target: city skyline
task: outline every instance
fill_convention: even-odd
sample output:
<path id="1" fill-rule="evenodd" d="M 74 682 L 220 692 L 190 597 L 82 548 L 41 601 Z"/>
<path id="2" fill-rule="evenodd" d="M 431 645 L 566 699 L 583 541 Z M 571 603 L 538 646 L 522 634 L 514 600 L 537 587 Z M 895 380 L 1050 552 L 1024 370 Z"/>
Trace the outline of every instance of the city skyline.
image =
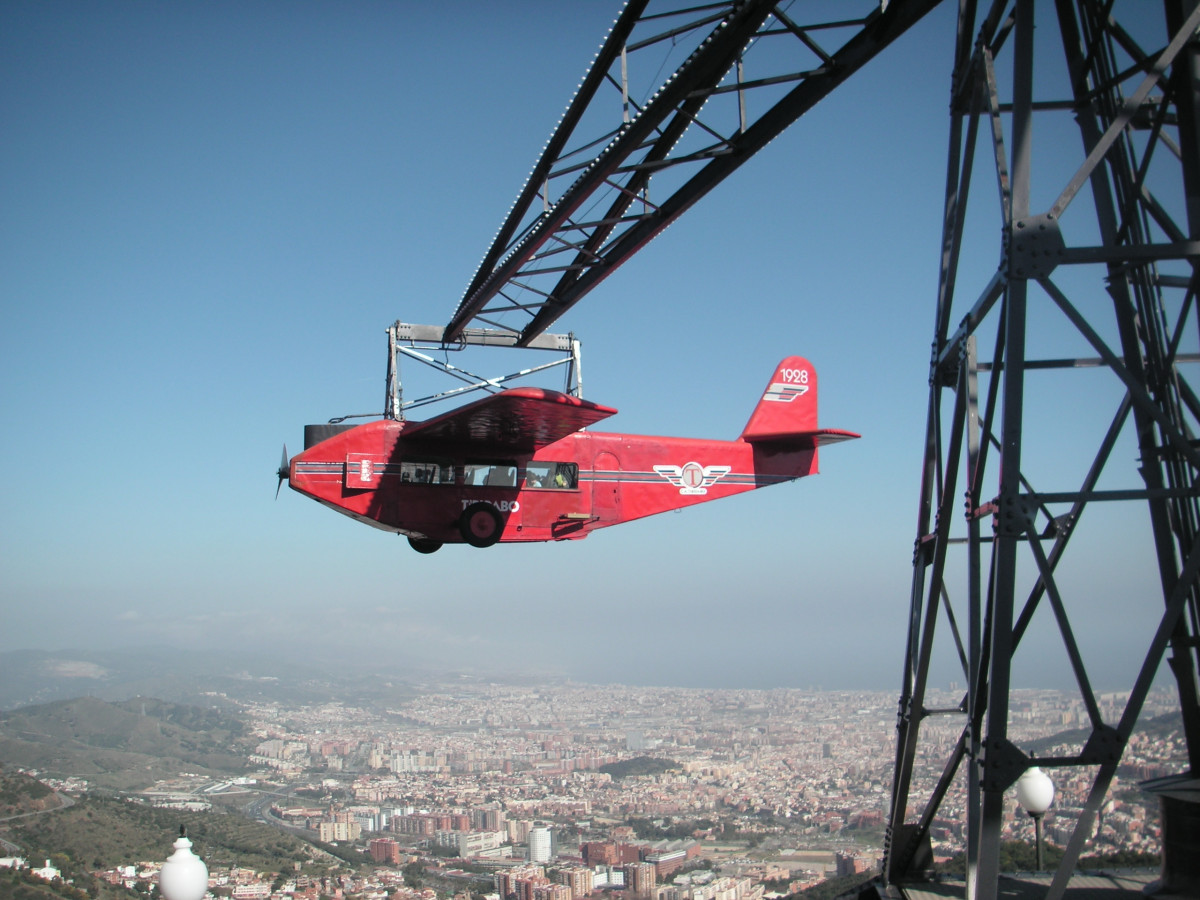
<path id="1" fill-rule="evenodd" d="M 879 860 L 891 772 L 886 751 L 894 739 L 894 701 L 886 691 L 720 691 L 568 685 L 430 684 L 425 691 L 379 706 L 340 700 L 286 701 L 263 697 L 249 681 L 234 693 L 208 693 L 209 702 L 222 704 L 221 724 L 237 721 L 236 772 L 195 771 L 193 761 L 151 774 L 140 764 L 128 791 L 143 802 L 203 812 L 225 797 L 254 818 L 320 835 L 321 839 L 365 843 L 383 832 L 415 849 L 431 839 L 482 858 L 548 861 L 556 855 L 554 838 L 536 827 L 568 828 L 565 855 L 586 863 L 654 862 L 662 875 L 682 863 L 680 839 L 716 863 L 742 862 L 747 838 L 759 864 L 795 865 L 809 851 L 844 849 Z M 1137 729 L 1089 855 L 1132 850 L 1154 854 L 1161 839 L 1154 795 L 1137 784 L 1186 769 L 1186 746 L 1171 690 L 1152 691 L 1144 726 Z M 1051 759 L 1079 744 L 1089 715 L 1083 704 L 1063 691 L 1014 691 L 1012 739 L 1030 753 Z M 98 700 L 78 701 L 16 719 L 10 727 L 23 732 L 27 758 L 39 742 L 53 756 L 54 734 L 68 728 L 85 742 L 90 728 L 115 729 Z M 1045 825 L 1060 847 L 1081 811 L 1090 785 L 1077 771 L 1053 770 L 1056 798 Z M 957 813 L 966 797 L 966 774 L 960 771 L 932 828 L 934 853 L 942 860 L 962 850 L 965 831 Z M 39 773 L 50 785 L 83 794 L 131 774 L 105 769 L 67 779 L 52 770 Z M 943 774 L 937 751 L 919 754 L 914 774 L 917 792 L 928 792 Z M 962 719 L 935 715 L 928 724 L 931 745 L 953 745 Z M 181 709 L 162 703 L 114 714 L 137 720 L 149 716 L 178 727 Z M 1030 823 L 1011 795 L 1005 803 L 1005 833 L 1027 841 Z M 643 845 L 639 856 L 593 844 L 613 841 Z M 656 832 L 651 840 L 633 840 L 639 822 Z M 1123 703 L 1121 695 L 1098 696 L 1106 711 Z M 934 691 L 934 702 L 952 705 L 955 695 Z M 62 764 L 79 772 L 82 759 Z"/>

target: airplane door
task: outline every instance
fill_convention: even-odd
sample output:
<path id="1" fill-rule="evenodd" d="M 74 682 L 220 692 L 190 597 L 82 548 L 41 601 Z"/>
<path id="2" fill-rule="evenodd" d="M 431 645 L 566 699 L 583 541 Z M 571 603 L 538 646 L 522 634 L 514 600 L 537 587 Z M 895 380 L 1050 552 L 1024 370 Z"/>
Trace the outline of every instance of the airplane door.
<path id="1" fill-rule="evenodd" d="M 619 521 L 621 516 L 620 463 L 616 455 L 607 451 L 596 454 L 593 463 L 593 496 L 592 515 L 602 522 Z"/>

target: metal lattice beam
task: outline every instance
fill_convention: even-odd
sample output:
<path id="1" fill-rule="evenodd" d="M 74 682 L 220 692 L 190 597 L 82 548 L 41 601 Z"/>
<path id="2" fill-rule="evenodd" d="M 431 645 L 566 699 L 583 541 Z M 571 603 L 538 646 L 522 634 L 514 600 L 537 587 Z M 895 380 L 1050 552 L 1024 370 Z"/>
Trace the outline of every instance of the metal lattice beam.
<path id="1" fill-rule="evenodd" d="M 838 19 L 801 17 L 808 7 L 758 0 L 692 5 L 631 0 L 625 7 L 444 331 L 451 341 L 470 325 L 517 331 L 524 346 L 707 193 L 940 2 L 936 0 L 893 0 L 888 4 L 861 1 L 836 4 Z M 664 78 L 638 83 L 636 72 L 662 72 L 664 63 L 682 56 L 682 62 Z"/>
<path id="2" fill-rule="evenodd" d="M 1147 29 L 1148 5 L 1065 0 L 1039 6 L 1032 0 L 997 1 L 976 25 L 974 3 L 960 6 L 942 257 L 919 514 L 886 865 L 890 880 L 919 877 L 928 862 L 929 827 L 956 786 L 965 799 L 969 898 L 996 898 L 1004 793 L 1029 765 L 1084 771 L 1091 786 L 1047 896 L 1060 898 L 1093 826 L 1160 663 L 1167 655 L 1178 686 L 1192 773 L 1200 772 L 1200 708 L 1197 697 L 1200 608 L 1200 456 L 1196 441 L 1200 404 L 1188 378 L 1198 350 L 1197 265 L 1200 260 L 1200 159 L 1197 126 L 1199 7 L 1169 0 L 1157 28 Z M 1107 660 L 1088 659 L 1076 634 L 1089 615 L 1063 579 L 1071 539 L 1090 510 L 1105 503 L 1139 503 L 1148 515 L 1163 604 L 1148 645 L 1126 644 L 1143 659 L 1122 710 L 1106 722 L 1092 684 Z M 1013 659 L 1039 609 L 1052 624 L 1089 719 L 1090 736 L 1077 753 L 1035 760 L 1009 737 Z M 1050 490 L 1038 483 L 1046 447 L 1053 448 L 1056 421 L 1030 409 L 1038 371 L 1088 366 L 1086 378 L 1107 379 L 1113 401 L 1110 424 L 1076 482 Z M 968 686 L 960 704 L 961 734 L 928 795 L 917 789 L 929 682 L 935 650 L 950 642 Z M 1003 235 L 999 266 L 976 297 L 958 298 L 968 201 L 977 180 L 999 187 L 996 219 Z M 1034 208 L 1031 186 L 1066 149 L 1034 138 L 1053 117 L 1067 117 L 1079 135 L 1078 161 L 1046 208 Z M 1035 52 L 1035 24 L 1041 40 L 1055 27 L 1067 77 L 1059 85 L 1045 75 L 1048 58 Z M 1096 357 L 1032 358 L 1031 352 L 1055 340 L 1070 348 L 1086 345 Z M 1122 467 L 1117 446 L 1132 447 L 1137 467 Z M 1089 391 L 1060 399 L 1067 404 L 1106 395 Z M 979 362 L 976 349 L 990 342 L 990 362 Z M 975 165 L 992 170 L 976 179 Z"/>

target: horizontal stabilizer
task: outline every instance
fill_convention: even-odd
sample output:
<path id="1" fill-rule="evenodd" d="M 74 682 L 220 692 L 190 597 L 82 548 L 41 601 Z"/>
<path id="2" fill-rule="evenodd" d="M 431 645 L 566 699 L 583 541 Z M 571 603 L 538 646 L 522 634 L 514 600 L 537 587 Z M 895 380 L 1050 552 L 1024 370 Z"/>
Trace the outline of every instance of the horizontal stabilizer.
<path id="1" fill-rule="evenodd" d="M 750 443 L 776 444 L 799 449 L 809 449 L 849 440 L 860 438 L 861 434 L 837 429 L 818 429 L 814 430 L 787 432 L 772 434 L 759 433 L 752 436 L 743 436 L 743 439 Z"/>

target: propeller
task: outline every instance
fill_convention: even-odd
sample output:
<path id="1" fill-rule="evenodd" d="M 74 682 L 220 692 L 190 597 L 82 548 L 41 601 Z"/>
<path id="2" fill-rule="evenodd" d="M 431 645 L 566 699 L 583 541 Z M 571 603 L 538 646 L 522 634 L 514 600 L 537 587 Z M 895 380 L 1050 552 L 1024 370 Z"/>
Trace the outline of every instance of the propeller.
<path id="1" fill-rule="evenodd" d="M 284 443 L 280 467 L 277 471 L 278 481 L 275 499 L 277 499 L 283 483 L 289 476 L 289 460 L 285 444 Z"/>

